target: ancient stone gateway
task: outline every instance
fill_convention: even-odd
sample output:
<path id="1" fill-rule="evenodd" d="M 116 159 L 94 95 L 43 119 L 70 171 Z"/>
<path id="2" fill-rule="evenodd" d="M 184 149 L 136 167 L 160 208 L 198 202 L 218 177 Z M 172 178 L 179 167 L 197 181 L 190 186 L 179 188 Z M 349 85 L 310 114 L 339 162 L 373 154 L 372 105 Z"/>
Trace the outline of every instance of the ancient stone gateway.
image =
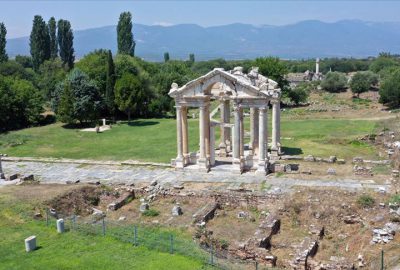
<path id="1" fill-rule="evenodd" d="M 265 174 L 268 170 L 269 160 L 278 158 L 280 151 L 280 102 L 281 92 L 276 82 L 258 73 L 258 68 L 252 68 L 248 74 L 243 74 L 243 67 L 237 67 L 228 72 L 218 68 L 180 87 L 176 83 L 172 84 L 169 95 L 175 99 L 177 127 L 177 157 L 171 161 L 176 168 L 189 167 L 207 171 L 217 167 L 241 172 L 254 170 Z M 199 151 L 190 152 L 188 145 L 188 108 L 199 108 Z M 268 123 L 267 118 L 269 104 L 272 104 L 272 137 L 269 155 L 268 151 Z M 246 145 L 245 140 L 244 117 L 250 111 L 250 140 Z M 215 130 L 218 126 L 220 130 L 220 139 L 217 147 L 215 143 Z M 213 118 L 218 111 L 220 112 L 219 121 Z M 217 108 L 210 112 L 211 105 L 217 104 Z M 233 123 L 231 123 L 231 105 L 233 109 Z"/>

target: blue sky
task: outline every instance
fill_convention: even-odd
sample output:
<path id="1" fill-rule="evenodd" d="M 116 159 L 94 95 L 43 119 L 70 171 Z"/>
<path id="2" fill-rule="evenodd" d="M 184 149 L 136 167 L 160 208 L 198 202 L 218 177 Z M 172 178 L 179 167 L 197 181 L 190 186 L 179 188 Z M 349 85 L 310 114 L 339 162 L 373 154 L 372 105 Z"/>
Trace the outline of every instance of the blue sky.
<path id="1" fill-rule="evenodd" d="M 152 25 L 157 24 L 166 25 L 184 23 L 193 23 L 205 26 L 228 24 L 238 22 L 259 25 L 263 24 L 278 25 L 289 24 L 304 20 L 319 20 L 327 22 L 332 22 L 345 19 L 357 19 L 367 21 L 400 21 L 400 1 L 359 1 L 355 0 L 329 1 L 324 0 L 304 1 L 185 1 L 151 1 L 147 0 L 135 1 L 81 1 L 77 0 L 63 1 L 58 0 L 38 1 L 8 1 L 0 0 L 0 21 L 5 22 L 8 32 L 8 38 L 12 38 L 29 35 L 31 27 L 33 16 L 37 14 L 42 15 L 46 21 L 52 16 L 70 20 L 74 29 L 77 30 L 116 24 L 120 13 L 124 11 L 132 11 L 134 22 Z"/>

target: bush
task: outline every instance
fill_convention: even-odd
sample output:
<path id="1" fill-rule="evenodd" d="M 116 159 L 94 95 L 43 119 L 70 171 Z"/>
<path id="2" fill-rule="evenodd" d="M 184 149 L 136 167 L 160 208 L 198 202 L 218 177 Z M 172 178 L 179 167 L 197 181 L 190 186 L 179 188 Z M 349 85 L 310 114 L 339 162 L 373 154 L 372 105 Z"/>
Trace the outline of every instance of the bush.
<path id="1" fill-rule="evenodd" d="M 343 91 L 346 88 L 347 84 L 347 80 L 344 74 L 343 73 L 335 72 L 328 72 L 324 80 L 322 81 L 321 86 L 324 89 L 329 92 L 335 93 Z"/>
<path id="2" fill-rule="evenodd" d="M 398 107 L 400 104 L 400 67 L 392 72 L 388 75 L 386 77 L 382 83 L 381 87 L 379 91 L 380 97 L 379 102 L 390 105 L 388 106 L 391 107 Z"/>
<path id="3" fill-rule="evenodd" d="M 391 196 L 391 198 L 389 200 L 390 203 L 396 203 L 400 204 L 400 194 L 398 194 Z"/>
<path id="4" fill-rule="evenodd" d="M 368 195 L 362 195 L 358 197 L 357 202 L 361 207 L 367 208 L 371 207 L 375 204 L 375 200 L 372 196 Z"/>
<path id="5" fill-rule="evenodd" d="M 372 85 L 376 85 L 378 82 L 378 76 L 372 72 L 370 71 L 367 71 L 363 72 L 357 72 L 353 77 L 350 83 L 351 91 L 358 96 L 361 93 L 369 91 Z"/>
<path id="6" fill-rule="evenodd" d="M 160 214 L 159 211 L 153 209 L 149 209 L 143 212 L 144 217 L 145 216 L 150 217 L 154 217 L 159 215 Z"/>

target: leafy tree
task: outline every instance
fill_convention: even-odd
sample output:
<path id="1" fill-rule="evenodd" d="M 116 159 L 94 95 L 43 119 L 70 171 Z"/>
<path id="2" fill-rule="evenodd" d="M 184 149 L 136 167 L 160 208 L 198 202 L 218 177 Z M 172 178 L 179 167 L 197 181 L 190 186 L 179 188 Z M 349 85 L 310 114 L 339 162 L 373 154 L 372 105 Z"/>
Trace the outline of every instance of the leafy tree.
<path id="1" fill-rule="evenodd" d="M 60 57 L 63 63 L 63 65 L 67 65 L 70 70 L 74 67 L 75 55 L 74 56 L 73 40 L 74 38 L 70 22 L 67 20 L 62 20 L 62 19 L 58 21 L 57 28 L 58 28 L 57 35 L 58 44 Z"/>
<path id="2" fill-rule="evenodd" d="M 39 89 L 41 89 L 43 96 L 50 98 L 55 90 L 58 83 L 62 82 L 64 80 L 67 73 L 60 59 L 55 59 L 53 60 L 48 60 L 43 63 L 40 67 L 38 73 L 38 77 L 37 81 Z"/>
<path id="3" fill-rule="evenodd" d="M 58 54 L 58 49 L 56 33 L 56 21 L 54 17 L 51 17 L 48 23 L 50 40 L 50 57 L 53 59 L 57 58 Z"/>
<path id="4" fill-rule="evenodd" d="M 100 94 L 105 97 L 106 89 L 107 72 L 108 58 L 108 51 L 103 49 L 99 49 L 101 50 L 96 50 L 86 55 L 76 63 L 76 67 L 88 75 L 90 79 L 94 80 L 99 89 Z"/>
<path id="5" fill-rule="evenodd" d="M 290 91 L 288 93 L 288 98 L 297 105 L 301 103 L 302 103 L 306 102 L 309 96 L 310 86 L 307 84 L 309 83 L 301 83 L 294 88 L 295 89 L 290 89 Z"/>
<path id="6" fill-rule="evenodd" d="M 380 96 L 380 100 L 379 101 L 384 104 L 388 104 L 391 107 L 399 107 L 400 103 L 400 67 L 392 72 L 388 75 L 387 76 L 382 83 L 379 92 Z"/>
<path id="7" fill-rule="evenodd" d="M 369 71 L 366 71 L 362 72 L 357 72 L 352 78 L 350 82 L 350 85 L 351 91 L 359 97 L 359 94 L 365 92 L 369 91 L 372 85 L 376 85 L 378 83 L 378 79 L 377 75 Z"/>
<path id="8" fill-rule="evenodd" d="M 189 62 L 194 63 L 195 61 L 195 56 L 192 52 L 190 55 L 189 53 Z"/>
<path id="9" fill-rule="evenodd" d="M 344 74 L 337 72 L 328 72 L 326 76 L 322 82 L 321 83 L 321 87 L 327 91 L 330 92 L 338 92 L 342 91 L 346 88 L 347 82 L 347 80 Z"/>
<path id="10" fill-rule="evenodd" d="M 115 76 L 115 67 L 112 55 L 111 50 L 108 51 L 107 64 L 107 70 L 106 85 L 105 102 L 109 112 L 113 114 L 115 110 L 115 105 L 114 100 L 115 96 L 114 96 Z"/>
<path id="11" fill-rule="evenodd" d="M 268 57 L 264 58 L 259 58 L 255 59 L 254 64 L 255 66 L 259 67 L 259 72 L 263 75 L 277 82 L 279 86 L 283 92 L 287 91 L 289 84 L 290 83 L 286 80 L 285 76 L 288 72 L 286 65 L 278 58 L 272 57 Z"/>
<path id="12" fill-rule="evenodd" d="M 5 26 L 4 23 L 0 23 L 0 63 L 8 61 L 8 56 L 6 52 L 6 37 L 7 31 Z"/>
<path id="13" fill-rule="evenodd" d="M 33 68 L 32 59 L 30 56 L 18 55 L 15 56 L 15 61 L 21 65 L 22 67 L 27 68 Z"/>
<path id="14" fill-rule="evenodd" d="M 127 54 L 133 56 L 134 56 L 135 50 L 135 44 L 136 46 L 132 32 L 132 16 L 130 12 L 124 12 L 120 14 L 119 21 L 117 27 L 117 31 L 118 53 L 121 54 Z"/>
<path id="15" fill-rule="evenodd" d="M 42 63 L 46 60 L 50 59 L 50 41 L 49 30 L 45 22 L 41 16 L 38 15 L 34 16 L 32 30 L 30 36 L 30 51 L 32 58 L 33 68 L 37 71 Z"/>
<path id="16" fill-rule="evenodd" d="M 20 64 L 13 60 L 9 60 L 9 61 L 2 63 L 0 63 L 0 75 L 14 79 L 22 79 L 32 81 L 34 81 L 35 75 L 33 71 L 28 69 L 26 69 Z"/>
<path id="17" fill-rule="evenodd" d="M 369 68 L 372 71 L 376 73 L 378 73 L 382 70 L 389 67 L 396 67 L 400 66 L 400 63 L 388 54 L 382 54 L 372 62 Z"/>
<path id="18" fill-rule="evenodd" d="M 168 62 L 170 59 L 169 53 L 167 52 L 165 52 L 164 55 L 164 62 Z"/>
<path id="19" fill-rule="evenodd" d="M 59 120 L 65 123 L 73 124 L 76 121 L 74 117 L 74 105 L 75 101 L 73 93 L 71 89 L 71 85 L 68 82 L 64 84 L 64 89 L 61 96 L 59 105 L 58 110 L 58 112 Z"/>
<path id="20" fill-rule="evenodd" d="M 102 100 L 96 85 L 94 81 L 89 79 L 88 75 L 77 68 L 75 68 L 70 73 L 64 82 L 60 83 L 53 95 L 52 102 L 53 108 L 57 114 L 62 118 L 65 117 L 71 121 L 78 121 L 82 123 L 86 121 L 91 121 L 97 118 L 102 108 Z M 63 96 L 69 97 L 69 93 L 64 95 L 64 91 L 69 88 L 71 90 L 73 98 L 73 113 L 71 114 L 69 110 L 62 109 L 61 113 L 69 113 L 66 115 L 60 114 L 60 105 Z"/>
<path id="21" fill-rule="evenodd" d="M 134 75 L 130 73 L 124 73 L 121 78 L 116 81 L 115 90 L 115 101 L 121 111 L 126 112 L 128 116 L 128 121 L 132 120 L 131 119 L 131 113 L 137 109 L 138 104 L 140 104 L 141 90 L 142 86 L 139 77 Z"/>
<path id="22" fill-rule="evenodd" d="M 31 125 L 37 124 L 40 119 L 40 114 L 43 110 L 42 106 L 43 102 L 37 89 L 29 81 L 17 78 L 5 77 L 0 75 L 0 132 L 8 130 L 22 128 Z"/>

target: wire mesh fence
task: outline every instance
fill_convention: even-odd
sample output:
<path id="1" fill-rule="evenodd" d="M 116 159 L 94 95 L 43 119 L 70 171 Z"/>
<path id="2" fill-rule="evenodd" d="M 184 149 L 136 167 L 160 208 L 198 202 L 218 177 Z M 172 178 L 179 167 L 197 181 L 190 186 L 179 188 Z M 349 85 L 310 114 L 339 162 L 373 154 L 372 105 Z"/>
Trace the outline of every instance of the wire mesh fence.
<path id="1" fill-rule="evenodd" d="M 199 245 L 189 237 L 183 237 L 177 232 L 166 230 L 158 226 L 150 226 L 142 224 L 132 224 L 122 221 L 114 221 L 102 216 L 91 218 L 84 218 L 74 215 L 69 216 L 60 214 L 52 214 L 49 210 L 46 213 L 46 225 L 56 228 L 57 219 L 64 219 L 65 232 L 76 232 L 89 235 L 104 236 L 110 236 L 124 242 L 131 243 L 133 247 L 143 246 L 149 249 L 172 254 L 179 254 L 199 260 L 210 267 L 218 269 L 230 269 L 234 270 L 245 269 L 254 270 L 277 269 L 279 268 L 268 268 L 254 261 L 245 261 L 232 258 L 228 256 L 226 252 L 219 251 L 213 246 L 205 246 L 199 247 Z"/>
<path id="2" fill-rule="evenodd" d="M 370 261 L 369 265 L 369 269 L 377 269 L 382 270 L 387 269 L 400 270 L 400 253 L 399 255 L 400 244 L 394 244 L 389 247 L 385 248 L 382 248 L 379 254 L 374 255 Z"/>

